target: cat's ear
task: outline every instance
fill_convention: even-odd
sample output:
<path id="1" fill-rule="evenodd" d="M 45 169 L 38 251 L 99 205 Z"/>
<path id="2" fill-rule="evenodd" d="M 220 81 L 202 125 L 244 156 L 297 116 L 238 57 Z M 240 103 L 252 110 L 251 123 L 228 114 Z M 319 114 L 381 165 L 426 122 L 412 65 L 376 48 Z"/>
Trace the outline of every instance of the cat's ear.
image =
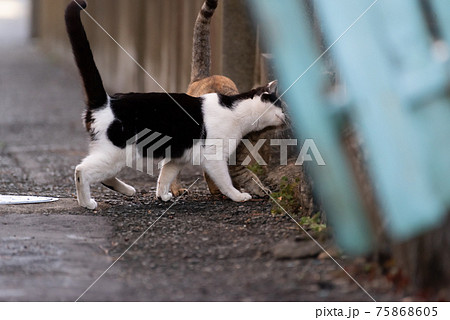
<path id="1" fill-rule="evenodd" d="M 276 80 L 271 82 L 267 85 L 267 87 L 268 93 L 277 95 L 278 93 L 278 81 Z"/>

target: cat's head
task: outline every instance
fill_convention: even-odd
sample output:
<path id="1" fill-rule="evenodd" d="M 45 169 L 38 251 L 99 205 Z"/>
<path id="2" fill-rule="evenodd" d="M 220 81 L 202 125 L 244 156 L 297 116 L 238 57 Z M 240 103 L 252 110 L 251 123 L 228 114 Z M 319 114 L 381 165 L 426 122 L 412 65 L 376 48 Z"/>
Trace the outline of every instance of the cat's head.
<path id="1" fill-rule="evenodd" d="M 254 118 L 252 125 L 256 127 L 251 130 L 256 131 L 262 130 L 267 127 L 280 126 L 284 124 L 286 120 L 286 116 L 282 106 L 282 102 L 279 97 L 278 92 L 278 81 L 273 81 L 265 86 L 254 89 L 255 93 L 253 100 L 256 102 L 253 107 L 252 114 Z"/>

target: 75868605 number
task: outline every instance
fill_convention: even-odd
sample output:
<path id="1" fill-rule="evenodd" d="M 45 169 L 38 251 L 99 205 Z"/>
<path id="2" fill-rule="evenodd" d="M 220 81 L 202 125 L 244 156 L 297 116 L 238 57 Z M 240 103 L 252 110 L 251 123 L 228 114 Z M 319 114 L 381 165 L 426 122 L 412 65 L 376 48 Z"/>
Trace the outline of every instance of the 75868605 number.
<path id="1" fill-rule="evenodd" d="M 437 316 L 438 312 L 437 311 L 437 307 L 377 307 L 377 316 L 383 317 L 392 316 L 402 316 L 400 317 L 409 316 L 423 316 L 427 317 L 429 316 L 433 317 Z"/>

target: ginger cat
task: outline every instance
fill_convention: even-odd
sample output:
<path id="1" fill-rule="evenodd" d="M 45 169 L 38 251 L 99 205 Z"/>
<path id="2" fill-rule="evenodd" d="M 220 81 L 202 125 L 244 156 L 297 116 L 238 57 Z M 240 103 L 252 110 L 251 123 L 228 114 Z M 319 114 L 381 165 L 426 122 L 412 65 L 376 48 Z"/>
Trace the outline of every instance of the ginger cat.
<path id="1" fill-rule="evenodd" d="M 191 66 L 191 80 L 186 93 L 195 97 L 210 93 L 218 93 L 226 95 L 235 95 L 239 93 L 238 89 L 233 81 L 227 77 L 219 75 L 211 75 L 211 57 L 210 34 L 210 25 L 212 17 L 218 4 L 218 0 L 207 0 L 204 3 L 197 17 L 194 28 L 192 61 Z M 238 189 L 242 189 L 251 194 L 258 196 L 265 196 L 266 192 L 270 192 L 268 188 L 260 189 L 263 184 L 257 176 L 245 166 L 240 165 L 249 154 L 247 149 L 242 143 L 237 146 L 236 155 L 237 165 L 229 165 L 228 168 L 233 184 Z M 206 172 L 204 176 L 211 194 L 216 195 L 221 195 L 220 191 Z M 184 191 L 177 176 L 170 189 L 175 196 Z M 261 134 L 258 132 L 254 132 L 244 137 L 252 142 L 256 141 Z"/>

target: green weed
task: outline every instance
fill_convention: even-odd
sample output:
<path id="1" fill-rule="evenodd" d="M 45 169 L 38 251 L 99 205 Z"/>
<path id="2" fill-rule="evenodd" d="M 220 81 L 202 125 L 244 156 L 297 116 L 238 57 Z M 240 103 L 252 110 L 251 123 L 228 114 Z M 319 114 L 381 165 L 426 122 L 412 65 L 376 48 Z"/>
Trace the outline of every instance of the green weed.
<path id="1" fill-rule="evenodd" d="M 319 233 L 325 230 L 327 226 L 325 225 L 327 224 L 322 223 L 321 213 L 317 213 L 311 217 L 304 216 L 299 219 L 299 222 L 305 229 L 314 231 Z"/>
<path id="2" fill-rule="evenodd" d="M 280 182 L 280 190 L 277 192 L 273 192 L 271 195 L 277 202 L 280 205 L 274 204 L 271 211 L 273 215 L 284 214 L 284 210 L 281 209 L 280 206 L 283 208 L 290 214 L 295 215 L 299 213 L 300 207 L 297 199 L 298 199 L 297 195 L 299 186 L 299 179 L 294 179 L 296 180 L 290 183 L 287 177 L 283 176 Z"/>
<path id="3" fill-rule="evenodd" d="M 300 194 L 299 187 L 300 181 L 298 178 L 290 182 L 288 178 L 285 175 L 280 182 L 280 190 L 271 194 L 273 198 L 279 205 L 274 203 L 271 210 L 272 215 L 276 215 L 285 214 L 284 210 L 285 210 L 303 226 L 306 230 L 310 230 L 319 233 L 325 230 L 328 227 L 322 221 L 322 216 L 320 212 L 317 213 L 312 216 L 302 216 L 301 208 L 299 198 L 300 200 Z"/>
<path id="4" fill-rule="evenodd" d="M 264 174 L 264 170 L 262 166 L 257 163 L 253 164 L 251 164 L 247 166 L 248 169 L 258 176 L 262 176 Z"/>

